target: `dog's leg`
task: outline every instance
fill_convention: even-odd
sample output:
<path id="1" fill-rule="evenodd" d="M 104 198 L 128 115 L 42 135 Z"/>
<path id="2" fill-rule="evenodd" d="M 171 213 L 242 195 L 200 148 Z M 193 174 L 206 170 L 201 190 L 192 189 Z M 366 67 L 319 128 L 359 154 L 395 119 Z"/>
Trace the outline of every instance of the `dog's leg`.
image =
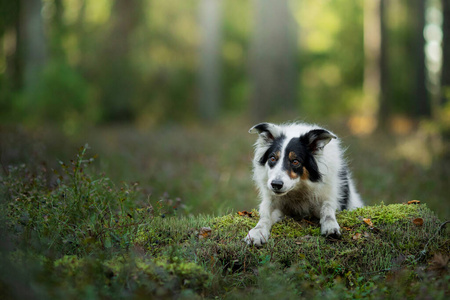
<path id="1" fill-rule="evenodd" d="M 339 225 L 336 220 L 336 211 L 337 207 L 336 206 L 335 201 L 327 201 L 323 203 L 323 204 L 320 211 L 320 213 L 321 235 L 329 236 L 340 237 L 340 229 Z"/>
<path id="2" fill-rule="evenodd" d="M 268 241 L 270 234 L 271 229 L 273 224 L 281 220 L 282 214 L 279 209 L 274 209 L 271 204 L 270 198 L 265 198 L 262 202 L 259 210 L 260 216 L 260 220 L 254 228 L 249 231 L 245 240 L 249 245 L 253 244 L 257 246 L 260 246 Z"/>

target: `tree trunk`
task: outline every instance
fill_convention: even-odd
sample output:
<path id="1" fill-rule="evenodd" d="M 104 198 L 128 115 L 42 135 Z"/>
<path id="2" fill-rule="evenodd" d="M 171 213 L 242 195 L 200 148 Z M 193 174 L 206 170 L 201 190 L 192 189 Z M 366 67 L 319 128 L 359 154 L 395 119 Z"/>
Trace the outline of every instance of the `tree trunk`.
<path id="1" fill-rule="evenodd" d="M 200 117 L 204 120 L 213 120 L 219 115 L 221 104 L 221 44 L 222 36 L 221 32 L 222 18 L 222 0 L 202 0 L 199 7 L 200 27 L 201 40 L 200 45 L 200 59 L 199 82 L 199 111 Z"/>
<path id="2" fill-rule="evenodd" d="M 415 82 L 414 105 L 413 113 L 415 117 L 431 117 L 431 106 L 426 87 L 426 80 L 425 53 L 424 49 L 425 45 L 425 41 L 423 32 L 425 24 L 425 0 L 414 0 L 411 4 L 412 11 L 411 18 L 415 41 L 414 42 L 415 55 L 414 62 Z"/>
<path id="3" fill-rule="evenodd" d="M 364 1 L 364 53 L 365 57 L 364 76 L 364 81 L 363 86 L 365 98 L 365 104 L 371 107 L 375 107 L 380 104 L 381 86 L 381 67 L 380 63 L 381 47 L 381 36 L 380 13 L 380 0 Z M 366 117 L 375 117 L 374 112 L 369 112 Z"/>
<path id="4" fill-rule="evenodd" d="M 65 53 L 63 48 L 62 41 L 66 33 L 66 29 L 64 23 L 63 17 L 64 13 L 64 4 L 62 0 L 54 0 L 54 12 L 52 20 L 51 29 L 51 41 L 50 45 L 51 47 L 50 51 L 50 55 L 53 59 L 57 58 L 57 59 L 65 57 Z"/>
<path id="5" fill-rule="evenodd" d="M 443 59 L 442 63 L 441 84 L 441 104 L 442 106 L 448 103 L 450 99 L 450 0 L 442 0 L 443 18 Z"/>
<path id="6" fill-rule="evenodd" d="M 18 41 L 20 46 L 19 50 L 23 60 L 23 88 L 30 88 L 38 78 L 47 58 L 46 47 L 46 42 L 44 34 L 43 25 L 41 14 L 42 5 L 40 0 L 21 0 L 20 29 L 19 35 L 20 41 Z"/>
<path id="7" fill-rule="evenodd" d="M 255 29 L 250 51 L 250 69 L 252 88 L 251 103 L 252 117 L 259 121 L 274 113 L 292 111 L 295 107 L 297 73 L 295 59 L 295 51 L 296 47 L 295 34 L 295 24 L 293 16 L 289 10 L 288 0 L 255 0 Z"/>
<path id="8" fill-rule="evenodd" d="M 378 115 L 380 127 L 381 129 L 385 129 L 387 126 L 391 112 L 391 109 L 389 103 L 390 99 L 389 92 L 389 75 L 388 54 L 387 23 L 387 0 L 380 0 L 379 10 L 380 22 L 380 62 L 380 91 L 379 110 Z"/>
<path id="9" fill-rule="evenodd" d="M 136 81 L 136 77 L 131 65 L 130 58 L 130 39 L 134 30 L 140 19 L 142 0 L 115 0 L 113 5 L 111 18 L 112 28 L 104 47 L 103 52 L 102 61 L 104 67 L 101 71 L 100 77 L 103 93 L 102 97 L 103 106 L 106 107 L 104 118 L 109 121 L 118 121 L 129 120 L 133 118 L 132 102 L 134 98 L 134 94 Z"/>

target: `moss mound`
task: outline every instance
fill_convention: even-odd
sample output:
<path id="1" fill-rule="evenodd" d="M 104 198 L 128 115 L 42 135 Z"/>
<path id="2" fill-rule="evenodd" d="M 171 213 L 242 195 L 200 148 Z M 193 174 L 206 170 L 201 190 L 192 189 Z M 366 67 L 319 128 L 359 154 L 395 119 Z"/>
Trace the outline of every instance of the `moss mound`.
<path id="1" fill-rule="evenodd" d="M 337 219 L 341 227 L 342 238 L 338 240 L 321 237 L 319 224 L 312 220 L 296 220 L 287 218 L 273 226 L 268 243 L 259 249 L 242 241 L 250 229 L 255 226 L 259 218 L 257 211 L 234 213 L 219 217 L 205 216 L 178 216 L 172 202 L 149 203 L 139 198 L 136 184 L 116 186 L 106 176 L 95 177 L 84 170 L 93 160 L 85 158 L 86 147 L 82 147 L 76 159 L 69 165 L 60 163 L 64 173 L 59 176 L 56 188 L 48 184 L 45 174 L 36 174 L 24 167 L 9 168 L 8 175 L 0 178 L 0 270 L 9 270 L 0 274 L 0 299 L 79 299 L 218 298 L 299 299 L 332 298 L 422 298 L 445 299 L 450 297 L 450 276 L 448 270 L 450 254 L 450 236 L 447 223 L 438 220 L 434 213 L 423 204 L 376 205 L 339 213 Z"/>
<path id="2" fill-rule="evenodd" d="M 372 280 L 374 275 L 378 279 L 403 271 L 409 283 L 419 280 L 418 270 L 432 270 L 436 256 L 450 255 L 450 243 L 448 231 L 430 210 L 424 205 L 412 205 L 402 204 L 386 205 L 382 204 L 339 213 L 337 217 L 342 233 L 342 239 L 328 239 L 320 235 L 320 224 L 307 220 L 296 220 L 288 218 L 274 225 L 269 242 L 261 248 L 246 245 L 243 240 L 249 230 L 256 225 L 259 218 L 256 210 L 243 216 L 236 213 L 214 218 L 193 218 L 171 219 L 141 228 L 136 243 L 160 257 L 170 257 L 175 255 L 180 261 L 192 263 L 202 267 L 209 275 L 205 284 L 220 294 L 227 294 L 229 285 L 238 290 L 245 287 L 258 285 L 259 276 L 262 272 L 268 276 L 275 276 L 279 280 L 290 274 L 289 280 L 308 284 L 306 290 L 312 293 L 311 287 L 318 283 L 322 287 L 333 288 L 337 283 L 350 290 L 364 286 Z M 206 235 L 198 234 L 203 226 L 209 226 L 212 230 Z M 389 294 L 387 290 L 380 297 Z M 161 240 L 170 242 L 154 243 Z M 226 280 L 226 285 L 219 283 Z M 408 287 L 409 292 L 414 285 Z M 260 289 L 253 291 L 260 293 Z"/>

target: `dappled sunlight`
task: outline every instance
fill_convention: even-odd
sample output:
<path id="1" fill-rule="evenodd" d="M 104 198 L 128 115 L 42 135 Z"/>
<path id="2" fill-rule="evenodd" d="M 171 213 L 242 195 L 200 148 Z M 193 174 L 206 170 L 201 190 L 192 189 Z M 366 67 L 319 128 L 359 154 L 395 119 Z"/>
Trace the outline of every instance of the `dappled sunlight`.
<path id="1" fill-rule="evenodd" d="M 86 21 L 94 26 L 98 26 L 98 25 L 109 21 L 111 14 L 111 9 L 114 1 L 104 0 L 96 0 L 94 1 L 86 1 L 86 8 L 85 6 L 86 14 Z M 76 8 L 76 2 L 72 0 L 69 1 L 74 3 L 73 4 Z M 79 3 L 81 1 L 76 1 Z M 70 11 L 70 9 L 67 10 Z"/>
<path id="2" fill-rule="evenodd" d="M 362 115 L 357 115 L 359 116 L 353 116 L 349 118 L 347 125 L 352 134 L 359 136 L 364 136 L 369 135 L 373 133 L 377 126 L 377 120 L 373 116 L 367 115 L 366 116 Z"/>
<path id="3" fill-rule="evenodd" d="M 244 54 L 244 50 L 240 44 L 233 42 L 229 42 L 224 44 L 223 52 L 224 56 L 225 59 L 231 63 L 236 65 L 242 62 Z"/>
<path id="4" fill-rule="evenodd" d="M 291 6 L 294 8 L 293 12 L 295 19 L 302 29 L 300 32 L 300 47 L 307 49 L 314 52 L 325 52 L 330 50 L 330 48 L 334 46 L 335 40 L 335 36 L 341 29 L 341 25 L 342 25 L 340 16 L 333 11 L 333 7 L 324 1 L 303 1 L 299 4 Z M 320 18 L 320 22 L 316 21 Z"/>
<path id="5" fill-rule="evenodd" d="M 406 135 L 411 133 L 414 127 L 414 125 L 413 121 L 409 118 L 402 116 L 398 115 L 393 117 L 390 120 L 390 128 L 393 133 L 400 135 Z"/>
<path id="6" fill-rule="evenodd" d="M 393 158 L 398 159 L 407 160 L 412 163 L 417 164 L 428 169 L 431 165 L 433 156 L 429 147 L 429 146 L 420 134 L 415 135 L 407 138 L 402 138 L 401 142 L 396 146 L 394 147 L 392 155 Z"/>
<path id="7" fill-rule="evenodd" d="M 405 136 L 398 137 L 397 145 L 393 148 L 392 157 L 395 159 L 406 160 L 413 164 L 419 165 L 424 168 L 430 168 L 438 157 L 443 154 L 444 148 L 444 144 L 442 138 L 438 133 L 435 126 L 426 122 L 422 122 L 419 126 L 418 130 L 412 131 L 412 125 L 406 122 L 402 124 L 397 124 L 397 132 Z"/>

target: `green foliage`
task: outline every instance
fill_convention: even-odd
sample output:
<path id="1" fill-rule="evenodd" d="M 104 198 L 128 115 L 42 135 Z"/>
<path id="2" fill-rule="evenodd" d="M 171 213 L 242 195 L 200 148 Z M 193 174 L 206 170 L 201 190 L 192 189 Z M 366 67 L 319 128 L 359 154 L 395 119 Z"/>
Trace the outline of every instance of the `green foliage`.
<path id="1" fill-rule="evenodd" d="M 156 204 L 143 201 L 136 184 L 116 186 L 107 177 L 91 175 L 88 167 L 95 160 L 87 157 L 87 146 L 80 148 L 76 158 L 68 164 L 62 163 L 55 183 L 49 180 L 49 173 L 32 173 L 26 166 L 10 167 L 7 175 L 1 177 L 1 228 L 10 246 L 8 251 L 4 246 L 0 247 L 0 268 L 10 270 L 9 275 L 0 274 L 0 294 L 10 298 L 25 297 L 23 293 L 42 299 L 90 299 L 105 298 L 114 299 L 159 297 L 254 298 L 313 299 L 392 298 L 429 297 L 443 299 L 449 296 L 448 258 L 450 254 L 450 238 L 448 230 L 425 205 L 408 205 L 404 204 L 367 206 L 353 211 L 343 211 L 337 216 L 342 232 L 341 240 L 328 239 L 320 235 L 320 225 L 312 221 L 286 218 L 274 226 L 268 243 L 260 248 L 246 245 L 242 240 L 258 220 L 258 212 L 252 211 L 249 217 L 233 213 L 218 217 L 204 215 L 187 217 L 176 202 L 164 196 Z M 23 285 L 23 289 L 17 291 L 11 278 Z M 423 218 L 422 226 L 414 224 L 415 218 Z M 373 227 L 362 220 L 371 218 Z M 205 234 L 202 227 L 209 227 L 211 231 Z"/>
<path id="2" fill-rule="evenodd" d="M 95 158 L 86 158 L 87 145 L 81 148 L 76 158 L 67 165 L 61 162 L 63 174 L 57 173 L 57 187 L 52 189 L 45 174 L 33 174 L 24 165 L 10 168 L 8 176 L 1 181 L 8 196 L 5 211 L 8 221 L 6 226 L 16 234 L 19 241 L 24 243 L 26 247 L 66 254 L 86 254 L 95 250 L 112 251 L 116 248 L 128 247 L 131 234 L 135 231 L 136 224 L 144 222 L 138 217 L 146 214 L 146 210 L 134 208 L 135 194 L 135 185 L 118 188 L 113 185 L 107 177 L 92 178 L 89 174 L 85 173 L 85 169 Z"/>
<path id="3" fill-rule="evenodd" d="M 397 204 L 385 205 L 382 203 L 381 205 L 369 206 L 364 207 L 360 208 L 338 215 L 338 222 L 343 222 L 346 226 L 351 227 L 361 223 L 361 215 L 371 220 L 375 227 L 379 222 L 387 224 L 392 224 L 408 218 L 417 213 L 420 207 L 416 205 Z"/>
<path id="4" fill-rule="evenodd" d="M 72 133 L 80 127 L 96 121 L 98 117 L 98 109 L 93 97 L 91 86 L 79 72 L 62 60 L 55 60 L 47 64 L 38 80 L 34 85 L 27 88 L 22 94 L 18 106 L 18 110 L 22 112 L 25 116 L 24 120 L 35 124 L 39 122 L 48 122 L 51 124 L 62 124 L 67 133 Z"/>
<path id="5" fill-rule="evenodd" d="M 127 2 L 86 0 L 82 1 L 42 1 L 42 14 L 35 9 L 36 17 L 41 17 L 47 34 L 45 43 L 50 58 L 41 77 L 30 86 L 23 86 L 23 76 L 29 62 L 24 56 L 27 40 L 26 35 L 16 34 L 24 24 L 20 17 L 22 7 L 15 1 L 3 1 L 0 5 L 0 38 L 5 47 L 0 52 L 0 107 L 7 116 L 12 113 L 27 121 L 41 122 L 50 120 L 69 127 L 68 132 L 88 120 L 105 122 L 136 121 L 146 126 L 168 122 L 185 122 L 196 120 L 198 116 L 198 78 L 202 32 L 198 17 L 201 1 L 131 1 Z M 365 6 L 363 1 L 347 1 L 337 0 L 323 1 L 303 0 L 290 3 L 294 26 L 297 30 L 293 42 L 295 67 L 298 72 L 297 107 L 290 108 L 294 116 L 307 117 L 341 116 L 374 109 L 363 98 L 376 95 L 364 95 L 363 86 L 365 64 L 364 27 Z M 222 2 L 220 14 L 221 51 L 219 55 L 222 98 L 220 105 L 222 115 L 248 113 L 252 90 L 248 71 L 249 61 L 253 54 L 250 45 L 255 33 L 255 19 L 258 4 L 248 0 Z M 386 5 L 386 35 L 390 84 L 386 87 L 392 112 L 397 114 L 412 115 L 417 59 L 416 51 L 410 51 L 416 46 L 417 18 L 413 11 L 418 7 L 403 0 Z M 23 105 L 16 107 L 17 95 L 23 95 Z M 431 1 L 426 7 L 436 8 L 436 1 Z M 55 61 L 63 57 L 67 62 Z"/>
<path id="6" fill-rule="evenodd" d="M 298 8 L 294 13 L 301 29 L 299 37 L 300 83 L 299 102 L 300 112 L 308 112 L 303 115 L 310 117 L 328 117 L 350 113 L 354 113 L 358 103 L 362 103 L 363 95 L 362 91 L 364 67 L 363 24 L 363 2 L 334 1 L 322 2 L 307 0 L 297 4 Z"/>

